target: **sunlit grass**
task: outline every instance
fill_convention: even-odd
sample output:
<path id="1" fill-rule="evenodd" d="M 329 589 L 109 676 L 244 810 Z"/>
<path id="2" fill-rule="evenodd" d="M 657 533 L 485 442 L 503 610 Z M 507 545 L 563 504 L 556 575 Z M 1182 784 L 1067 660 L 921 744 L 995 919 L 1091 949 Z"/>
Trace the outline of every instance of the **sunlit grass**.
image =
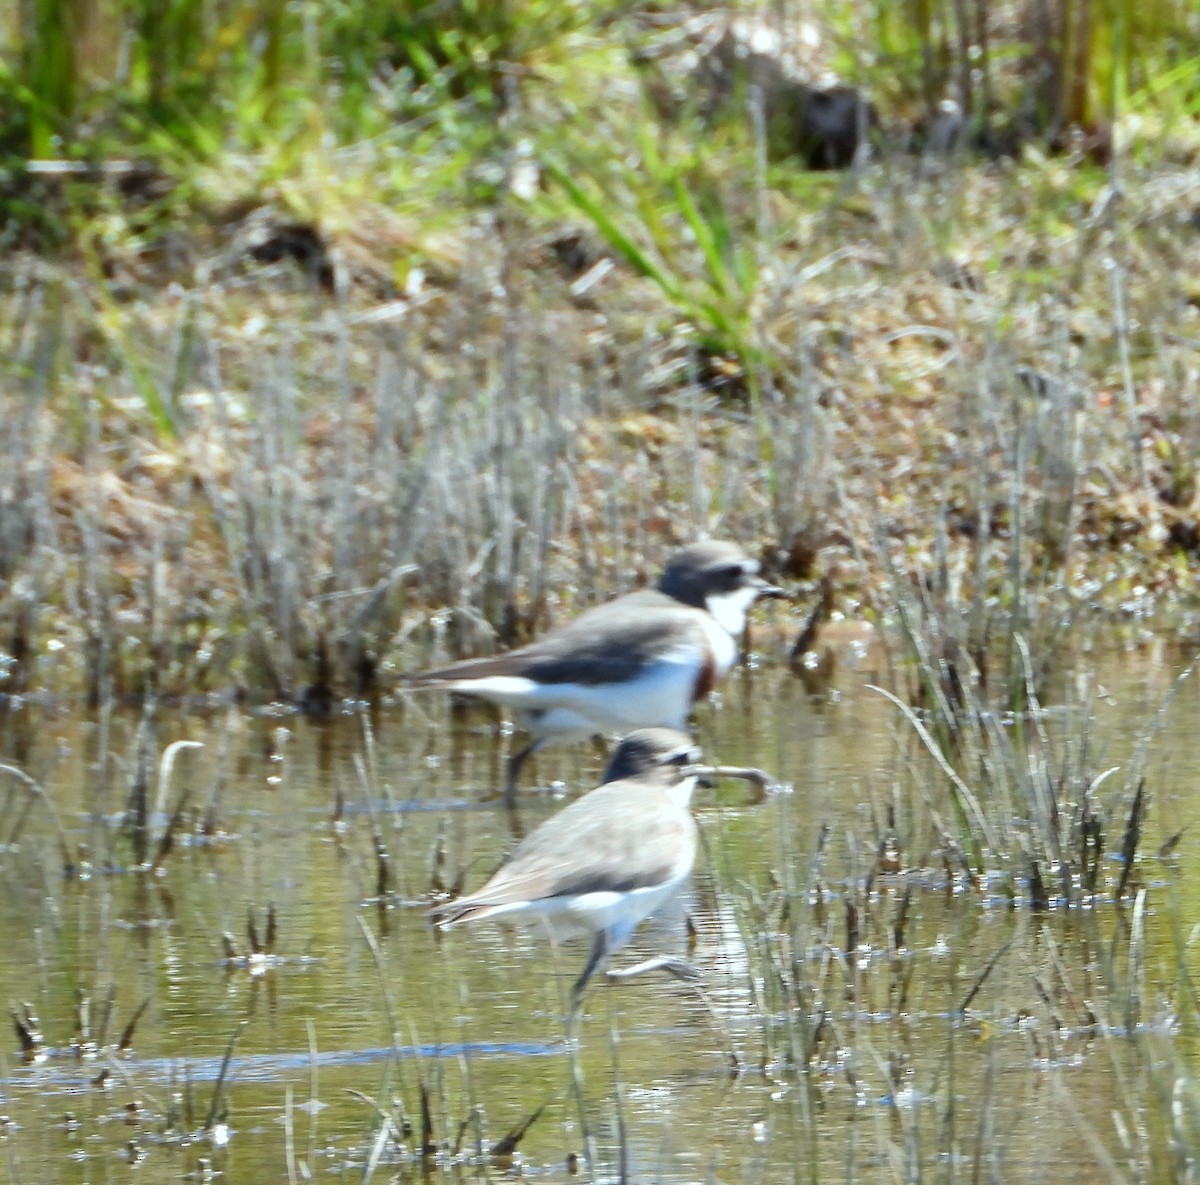
<path id="1" fill-rule="evenodd" d="M 1102 137 L 1152 96 L 1174 126 L 1196 110 L 1200 89 L 1194 67 L 1199 31 L 1195 9 L 1184 0 L 1117 1 L 1100 5 L 1080 0 L 1051 5 L 992 2 L 941 4 L 923 0 L 900 3 L 847 3 L 834 6 L 829 18 L 836 35 L 839 68 L 852 78 L 869 79 L 873 90 L 934 124 L 942 104 L 952 100 L 972 133 L 995 145 L 1039 135 L 1061 145 L 1074 129 Z"/>

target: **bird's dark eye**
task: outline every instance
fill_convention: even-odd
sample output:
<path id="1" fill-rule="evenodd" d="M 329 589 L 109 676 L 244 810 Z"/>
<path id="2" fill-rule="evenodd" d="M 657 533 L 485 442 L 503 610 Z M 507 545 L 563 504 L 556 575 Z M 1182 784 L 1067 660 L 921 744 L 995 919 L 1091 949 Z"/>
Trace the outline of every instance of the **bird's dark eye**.
<path id="1" fill-rule="evenodd" d="M 725 566 L 720 572 L 720 576 L 731 581 L 736 581 L 741 579 L 744 574 L 744 569 L 742 565 L 736 563 Z"/>

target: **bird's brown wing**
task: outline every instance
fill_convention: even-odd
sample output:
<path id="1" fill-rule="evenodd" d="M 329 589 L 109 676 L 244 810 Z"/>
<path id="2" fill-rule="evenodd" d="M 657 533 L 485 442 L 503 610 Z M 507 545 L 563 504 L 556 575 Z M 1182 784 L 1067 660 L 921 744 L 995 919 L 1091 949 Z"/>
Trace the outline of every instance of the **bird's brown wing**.
<path id="1" fill-rule="evenodd" d="M 663 789 L 639 783 L 619 782 L 597 788 L 540 826 L 517 848 L 512 857 L 481 889 L 435 910 L 437 918 L 447 924 L 486 914 L 494 907 L 526 901 L 605 891 L 623 892 L 653 886 L 687 872 L 694 857 L 696 829 L 690 813 L 673 802 Z"/>
<path id="2" fill-rule="evenodd" d="M 664 642 L 680 647 L 704 645 L 704 633 L 695 611 L 654 590 L 642 590 L 594 608 L 529 645 L 494 657 L 467 660 L 412 676 L 410 687 L 425 688 L 496 676 L 521 676 L 549 684 L 566 683 L 593 684 L 622 681 L 634 676 L 663 652 Z"/>

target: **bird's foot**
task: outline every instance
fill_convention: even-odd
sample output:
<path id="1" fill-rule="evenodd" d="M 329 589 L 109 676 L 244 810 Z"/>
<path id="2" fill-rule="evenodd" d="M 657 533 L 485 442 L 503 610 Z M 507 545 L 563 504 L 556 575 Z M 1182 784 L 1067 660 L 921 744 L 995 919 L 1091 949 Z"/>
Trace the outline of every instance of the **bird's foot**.
<path id="1" fill-rule="evenodd" d="M 627 968 L 608 970 L 605 975 L 609 981 L 622 980 L 649 972 L 662 970 L 685 982 L 693 982 L 703 978 L 702 972 L 697 968 L 679 959 L 667 956 L 657 956 Z"/>

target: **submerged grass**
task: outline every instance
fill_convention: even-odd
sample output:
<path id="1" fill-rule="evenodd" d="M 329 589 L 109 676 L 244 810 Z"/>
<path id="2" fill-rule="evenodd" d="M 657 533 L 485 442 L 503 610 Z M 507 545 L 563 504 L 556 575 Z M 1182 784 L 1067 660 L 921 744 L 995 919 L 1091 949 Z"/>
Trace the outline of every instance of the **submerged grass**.
<path id="1" fill-rule="evenodd" d="M 1115 734 L 1095 696 L 1071 712 L 1033 711 L 962 743 L 946 755 L 983 815 L 982 872 L 966 866 L 941 767 L 899 713 L 882 765 L 863 749 L 887 702 L 862 691 L 811 711 L 786 695 L 787 673 L 770 667 L 756 674 L 753 703 L 789 743 L 787 761 L 771 760 L 769 731 L 737 751 L 795 785 L 758 803 L 727 785 L 719 807 L 698 803 L 707 851 L 690 908 L 706 1001 L 679 984 L 598 988 L 567 1051 L 563 993 L 576 962 L 487 932 L 437 944 L 419 917 L 433 867 L 481 875 L 509 839 L 504 823 L 458 802 L 499 742 L 452 723 L 474 759 L 469 773 L 429 760 L 427 739 L 392 713 L 364 721 L 288 722 L 246 713 L 232 732 L 226 714 L 187 722 L 207 743 L 155 788 L 174 720 L 159 714 L 152 746 L 139 719 L 115 712 L 109 745 L 132 771 L 140 747 L 149 750 L 147 800 L 173 802 L 186 775 L 194 804 L 175 851 L 156 876 L 121 875 L 133 846 L 121 822 L 92 787 L 71 790 L 61 769 L 44 780 L 70 832 L 99 835 L 87 873 L 64 879 L 52 819 L 38 811 L 0 852 L 14 949 L 42 951 L 12 1002 L 27 1000 L 51 1043 L 75 1026 L 99 1046 L 147 995 L 134 1049 L 101 1062 L 113 1085 L 72 1100 L 81 1132 L 116 1150 L 135 1138 L 147 1173 L 166 1175 L 198 1132 L 200 1155 L 303 1166 L 295 1120 L 309 1113 L 312 1166 L 473 1179 L 511 1167 L 492 1164 L 493 1147 L 520 1133 L 514 1169 L 568 1181 L 567 1156 L 588 1149 L 581 1172 L 693 1181 L 697 1155 L 722 1180 L 941 1179 L 947 1162 L 980 1179 L 1031 1179 L 1064 1156 L 1084 1173 L 1113 1160 L 1123 1173 L 1186 1180 L 1195 1137 L 1189 1052 L 1197 1024 L 1183 857 L 1156 856 L 1156 836 L 1170 829 L 1166 749 L 1189 771 L 1195 750 L 1176 716 L 1196 703 L 1186 681 L 1168 706 L 1123 713 Z M 66 1148 L 56 1112 L 62 1052 L 48 1048 L 45 1105 L 32 1099 L 33 1069 L 12 1084 L 17 1149 L 31 1180 L 36 1133 Z M 249 950 L 269 953 L 272 914 L 289 956 L 263 959 L 261 976 L 224 975 L 218 935 L 267 900 L 275 909 L 256 912 Z M 193 1102 L 170 1102 L 162 1080 L 172 1057 L 217 1078 L 233 1027 L 250 1015 L 218 1089 L 198 1085 Z M 239 794 L 226 800 L 223 842 L 206 843 L 200 828 L 209 783 L 235 769 Z M 1153 820 L 1124 862 L 1133 804 L 1114 791 L 1144 782 Z M 743 744 L 733 689 L 722 711 L 701 720 L 729 745 Z M 385 834 L 395 886 L 376 899 L 368 851 Z M 327 805 L 341 782 L 362 787 L 331 836 Z M 90 1020 L 69 985 L 118 983 L 128 1010 L 110 1010 L 105 987 L 88 988 Z M 1091 801 L 1086 861 L 1061 841 Z M 118 1141 L 107 1117 L 139 1102 L 138 1128 Z M 287 1104 L 289 1087 L 322 1067 L 306 1108 Z M 150 990 L 130 995 L 124 951 Z M 92 770 L 97 738 L 67 760 Z M 680 928 L 642 933 L 645 944 L 683 938 Z M 216 1095 L 227 1119 L 203 1134 Z M 1036 900 L 1030 857 L 1039 862 L 1045 900 Z M 435 753 L 455 748 L 437 723 Z M 129 771 L 107 793 L 120 806 Z"/>
<path id="2" fill-rule="evenodd" d="M 858 864 L 849 877 L 826 885 L 820 875 L 797 881 L 783 862 L 768 898 L 740 891 L 751 992 L 764 1039 L 761 1072 L 791 1092 L 797 1130 L 790 1143 L 806 1165 L 800 1180 L 854 1174 L 861 1157 L 891 1165 L 891 1180 L 925 1180 L 950 1161 L 972 1179 L 1013 1180 L 1030 1171 L 1021 1108 L 998 1084 L 997 1065 L 1009 1062 L 1003 1047 L 1024 1044 L 1031 1067 L 1056 1091 L 1072 1135 L 1101 1166 L 1124 1165 L 1114 1180 L 1153 1164 L 1164 1180 L 1189 1180 L 1195 1152 L 1194 1089 L 1186 1064 L 1187 1031 L 1197 1018 L 1183 978 L 1161 980 L 1150 971 L 1147 928 L 1151 890 L 1140 888 L 1124 910 L 1108 904 L 1071 909 L 1059 902 L 1057 921 L 1035 911 L 978 928 L 976 894 L 953 887 L 954 877 L 907 865 L 885 873 Z M 1094 1062 L 1121 1082 L 1139 1082 L 1118 1113 L 1102 1117 L 1083 1101 L 1087 1086 L 1066 1081 L 1068 1068 Z M 839 1143 L 843 1166 L 827 1150 L 827 1109 L 839 1099 L 855 1107 L 881 1106 L 874 1134 Z M 1149 1146 L 1157 1138 L 1171 1153 L 1161 1156 Z M 1173 889 L 1153 891 L 1164 902 Z"/>

